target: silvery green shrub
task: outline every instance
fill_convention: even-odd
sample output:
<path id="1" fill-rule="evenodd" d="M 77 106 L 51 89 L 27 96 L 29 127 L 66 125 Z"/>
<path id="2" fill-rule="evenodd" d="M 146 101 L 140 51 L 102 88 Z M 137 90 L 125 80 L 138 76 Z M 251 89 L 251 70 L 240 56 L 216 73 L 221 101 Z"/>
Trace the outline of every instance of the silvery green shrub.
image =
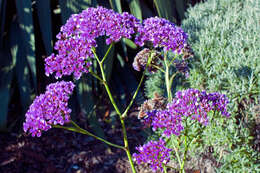
<path id="1" fill-rule="evenodd" d="M 195 56 L 188 80 L 190 87 L 204 89 L 211 91 L 218 91 L 222 93 L 226 93 L 230 99 L 231 103 L 230 109 L 232 112 L 231 118 L 227 121 L 220 120 L 210 128 L 205 130 L 198 143 L 197 147 L 201 149 L 199 153 L 194 153 L 190 155 L 203 155 L 211 147 L 211 154 L 215 161 L 214 167 L 216 172 L 256 172 L 260 170 L 259 153 L 252 148 L 254 141 L 252 136 L 253 126 L 255 123 L 253 113 L 251 108 L 258 104 L 258 100 L 260 88 L 260 0 L 208 0 L 207 2 L 199 4 L 189 9 L 182 26 L 189 36 L 189 42 L 195 54 Z"/>

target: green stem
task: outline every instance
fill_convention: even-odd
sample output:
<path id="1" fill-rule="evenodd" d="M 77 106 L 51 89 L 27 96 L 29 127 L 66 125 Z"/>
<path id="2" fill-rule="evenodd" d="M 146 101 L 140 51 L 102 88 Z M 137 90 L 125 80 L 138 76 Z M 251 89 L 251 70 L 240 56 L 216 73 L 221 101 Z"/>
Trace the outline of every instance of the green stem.
<path id="1" fill-rule="evenodd" d="M 176 170 L 177 169 L 171 166 L 165 165 L 166 168 L 168 168 Z"/>
<path id="2" fill-rule="evenodd" d="M 95 77 L 95 78 L 99 80 L 103 83 L 105 82 L 95 73 L 91 70 L 88 71 Z"/>
<path id="3" fill-rule="evenodd" d="M 177 71 L 176 73 L 174 73 L 171 77 L 169 82 L 170 88 L 172 88 L 172 84 L 175 77 L 178 73 Z"/>
<path id="4" fill-rule="evenodd" d="M 95 51 L 95 49 L 92 49 L 94 56 L 97 60 L 99 65 L 102 76 L 103 83 L 104 85 L 110 100 L 120 119 L 121 124 L 123 133 L 124 146 L 124 150 L 125 150 L 133 173 L 137 173 L 136 172 L 133 161 L 130 151 L 128 142 L 126 129 L 123 116 L 122 115 L 112 95 L 106 80 L 106 77 L 104 72 L 103 63 L 106 57 L 111 49 L 112 46 L 110 44 L 110 46 L 102 60 L 103 61 L 100 61 Z"/>
<path id="5" fill-rule="evenodd" d="M 142 75 L 141 79 L 135 92 L 129 104 L 123 113 L 122 116 L 124 119 L 127 115 L 127 113 L 132 105 L 137 95 L 143 81 L 145 76 L 145 72 L 147 71 L 149 65 L 150 65 L 152 58 L 151 59 L 152 55 L 153 52 L 151 52 L 149 57 L 144 71 Z"/>
<path id="6" fill-rule="evenodd" d="M 111 44 L 110 45 L 106 53 L 101 61 L 101 64 L 103 64 L 103 63 L 107 57 L 110 51 L 114 44 L 113 43 Z"/>
<path id="7" fill-rule="evenodd" d="M 84 129 L 83 129 L 76 124 L 76 123 L 71 120 L 71 122 L 74 127 L 69 127 L 57 125 L 53 125 L 53 127 L 58 128 L 66 129 L 67 130 L 72 131 L 83 134 L 88 135 L 95 138 L 96 139 L 101 141 L 111 146 L 122 149 L 122 150 L 126 150 L 125 147 L 115 144 L 112 143 L 108 141 L 93 134 L 89 132 Z"/>
<path id="8" fill-rule="evenodd" d="M 171 143 L 175 151 L 177 158 L 178 162 L 180 166 L 180 168 L 182 164 L 179 153 L 175 145 L 172 141 L 171 139 Z M 172 137 L 171 136 L 171 138 L 172 138 Z"/>
<path id="9" fill-rule="evenodd" d="M 172 95 L 170 86 L 169 73 L 169 66 L 167 62 L 167 52 L 165 52 L 164 55 L 165 71 L 165 78 L 167 93 L 168 97 L 168 101 L 171 101 L 172 99 Z"/>
<path id="10" fill-rule="evenodd" d="M 152 64 L 151 66 L 159 70 L 164 73 L 166 72 L 161 68 L 159 66 L 155 65 Z"/>
<path id="11" fill-rule="evenodd" d="M 184 167 L 186 159 L 188 148 L 187 140 L 187 136 L 185 134 L 185 149 L 183 161 L 181 166 L 181 170 L 180 168 L 181 172 L 185 172 Z"/>
<path id="12" fill-rule="evenodd" d="M 166 165 L 163 165 L 163 169 L 164 173 L 167 173 L 167 169 Z"/>

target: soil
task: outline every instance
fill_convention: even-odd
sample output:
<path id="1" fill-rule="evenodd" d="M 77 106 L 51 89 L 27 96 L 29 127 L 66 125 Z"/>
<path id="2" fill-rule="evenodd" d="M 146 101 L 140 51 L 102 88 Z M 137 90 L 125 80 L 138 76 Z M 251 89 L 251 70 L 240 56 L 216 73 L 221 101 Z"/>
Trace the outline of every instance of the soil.
<path id="1" fill-rule="evenodd" d="M 62 129 L 51 129 L 48 131 L 43 133 L 41 137 L 32 137 L 27 134 L 21 133 L 0 133 L 0 172 L 4 173 L 62 173 L 130 173 L 131 169 L 125 152 L 120 149 L 109 147 L 101 142 L 91 137 Z M 141 132 L 143 127 L 134 114 L 125 122 L 128 122 L 127 127 L 128 138 L 131 151 L 136 152 L 135 147 L 143 144 L 145 140 Z M 101 123 L 105 133 L 106 138 L 110 141 L 119 145 L 124 145 L 119 122 L 113 130 L 109 125 L 102 124 L 103 120 Z M 136 165 L 137 172 L 147 173 L 152 172 L 147 165 Z M 80 122 L 79 124 L 90 131 L 87 125 Z"/>

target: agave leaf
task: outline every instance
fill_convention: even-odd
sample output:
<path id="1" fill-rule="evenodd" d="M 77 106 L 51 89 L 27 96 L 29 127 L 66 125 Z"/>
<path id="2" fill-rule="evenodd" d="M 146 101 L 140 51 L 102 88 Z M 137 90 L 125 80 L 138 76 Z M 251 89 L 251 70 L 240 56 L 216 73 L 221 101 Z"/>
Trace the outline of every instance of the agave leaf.
<path id="1" fill-rule="evenodd" d="M 176 8 L 176 10 L 178 14 L 180 20 L 183 20 L 185 16 L 184 14 L 185 12 L 185 2 L 182 0 L 175 0 Z"/>
<path id="2" fill-rule="evenodd" d="M 119 0 L 109 0 L 111 6 L 114 11 L 116 11 L 120 13 L 122 13 L 122 8 L 121 1 Z"/>
<path id="3" fill-rule="evenodd" d="M 4 29 L 6 17 L 5 18 L 6 10 L 6 0 L 0 0 L 0 48 L 2 47 L 3 43 L 3 36 L 2 34 L 4 33 Z"/>
<path id="4" fill-rule="evenodd" d="M 78 80 L 77 87 L 77 96 L 81 109 L 82 113 L 85 113 L 83 114 L 88 116 L 87 117 L 90 127 L 98 136 L 104 138 L 105 140 L 105 136 L 104 132 L 99 123 L 96 115 L 96 111 L 94 110 L 96 106 L 95 105 L 95 101 L 92 93 L 92 89 L 91 85 L 93 78 L 90 76 L 82 76 L 82 77 L 79 82 Z"/>
<path id="5" fill-rule="evenodd" d="M 20 27 L 22 32 L 20 35 L 23 39 L 23 45 L 26 51 L 26 56 L 25 56 L 28 62 L 32 76 L 34 87 L 36 90 L 37 88 L 36 68 L 35 51 L 35 44 L 34 29 L 33 25 L 32 8 L 32 4 L 31 0 L 16 0 L 16 8 L 18 16 L 19 26 Z"/>
<path id="6" fill-rule="evenodd" d="M 130 10 L 132 14 L 140 20 L 142 21 L 142 12 L 139 0 L 130 0 L 129 5 Z"/>
<path id="7" fill-rule="evenodd" d="M 50 0 L 40 0 L 36 1 L 36 6 L 37 10 L 38 18 L 39 23 L 41 32 L 42 33 L 42 37 L 44 44 L 45 49 L 47 54 L 50 55 L 52 52 L 52 44 L 53 46 L 52 39 L 52 22 L 51 15 Z"/>
<path id="8" fill-rule="evenodd" d="M 25 113 L 25 111 L 29 106 L 32 100 L 31 97 L 31 93 L 33 89 L 32 90 L 33 87 L 30 80 L 30 74 L 28 64 L 28 62 L 26 58 L 27 52 L 26 46 L 22 37 L 17 37 L 17 35 L 21 35 L 22 31 L 23 32 L 19 25 L 17 21 L 14 21 L 11 26 L 10 44 L 12 57 L 14 58 L 16 63 L 15 68 L 15 73 L 18 84 L 18 85 L 23 112 Z"/>
<path id="9" fill-rule="evenodd" d="M 97 0 L 59 0 L 60 7 L 61 9 L 62 23 L 65 24 L 67 20 L 72 14 L 81 12 L 83 10 L 89 7 L 93 7 L 97 6 Z"/>
<path id="10" fill-rule="evenodd" d="M 160 17 L 164 18 L 173 22 L 176 22 L 176 16 L 174 16 L 175 13 L 174 9 L 175 3 L 171 0 L 154 0 L 154 3 L 156 7 L 159 17 Z"/>
<path id="11" fill-rule="evenodd" d="M 9 102 L 10 98 L 10 91 L 11 83 L 13 76 L 13 68 L 15 63 L 15 59 L 10 56 L 11 55 L 7 53 L 6 49 L 0 49 L 0 58 L 1 62 L 0 67 L 0 97 L 1 101 L 0 106 L 1 113 L 0 114 L 0 130 L 5 130 L 6 128 L 7 123 L 8 107 Z"/>

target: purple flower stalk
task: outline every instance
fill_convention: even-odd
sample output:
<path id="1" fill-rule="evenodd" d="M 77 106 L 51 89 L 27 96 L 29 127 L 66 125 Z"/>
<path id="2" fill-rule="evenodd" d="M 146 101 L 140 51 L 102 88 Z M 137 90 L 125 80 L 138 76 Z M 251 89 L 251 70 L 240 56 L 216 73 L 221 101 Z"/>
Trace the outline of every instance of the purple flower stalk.
<path id="1" fill-rule="evenodd" d="M 151 42 L 155 48 L 159 47 L 163 47 L 165 52 L 171 50 L 179 54 L 181 53 L 187 40 L 187 35 L 181 28 L 174 25 L 174 24 L 167 20 L 162 18 L 154 17 L 152 17 L 147 19 L 143 21 L 143 26 L 138 28 L 138 32 L 139 34 L 136 38 L 135 42 L 140 46 L 142 46 L 147 42 Z"/>
<path id="2" fill-rule="evenodd" d="M 186 116 L 187 117 L 197 121 L 207 126 L 209 120 L 208 119 L 208 113 L 211 111 L 217 111 L 221 112 L 223 116 L 229 117 L 230 114 L 227 111 L 227 104 L 229 103 L 227 98 L 224 94 L 216 93 L 218 92 L 212 93 L 206 93 L 206 91 L 200 91 L 196 89 L 189 89 L 185 90 L 176 92 L 175 97 L 170 104 L 169 102 L 165 110 L 155 110 L 147 113 L 148 117 L 144 120 L 145 126 L 151 125 L 154 131 L 158 129 L 163 129 L 162 135 L 169 137 L 173 134 L 176 135 L 180 135 L 180 133 L 184 128 L 182 122 Z"/>
<path id="3" fill-rule="evenodd" d="M 25 115 L 26 119 L 24 123 L 23 122 L 23 127 L 25 132 L 30 132 L 33 137 L 35 136 L 40 137 L 42 131 L 46 131 L 51 128 L 51 125 L 58 125 L 56 124 L 62 125 L 70 121 L 70 117 L 71 109 L 68 108 L 68 105 L 69 95 L 71 95 L 75 86 L 72 82 L 69 82 L 61 81 L 59 82 L 53 83 L 47 86 L 46 91 L 45 93 L 41 95 L 36 97 L 34 101 Z"/>
<path id="4" fill-rule="evenodd" d="M 45 59 L 45 67 L 46 75 L 48 76 L 53 73 L 56 73 L 54 77 L 59 78 L 65 75 L 69 75 L 73 73 L 75 78 L 78 79 L 81 77 L 82 73 L 88 73 L 88 70 L 91 65 L 91 57 L 93 57 L 92 48 L 97 47 L 96 38 L 103 36 L 107 36 L 106 43 L 110 44 L 113 42 L 118 42 L 122 38 L 128 38 L 130 39 L 132 35 L 136 33 L 137 29 L 141 25 L 138 19 L 132 15 L 125 12 L 121 14 L 117 13 L 111 10 L 101 7 L 95 8 L 89 8 L 85 10 L 81 13 L 72 15 L 67 21 L 65 25 L 61 27 L 61 31 L 57 36 L 58 41 L 56 43 L 54 49 L 58 51 L 57 55 L 53 54 Z"/>
<path id="5" fill-rule="evenodd" d="M 159 168 L 162 172 L 163 168 L 163 165 L 167 165 L 167 164 L 170 160 L 170 153 L 172 150 L 166 147 L 165 146 L 165 141 L 162 139 L 158 140 L 160 141 L 150 141 L 142 146 L 138 147 L 136 147 L 136 150 L 138 150 L 139 154 L 135 153 L 133 154 L 133 158 L 136 160 L 138 164 L 144 163 L 148 163 L 152 169 L 153 171 L 157 171 Z"/>

